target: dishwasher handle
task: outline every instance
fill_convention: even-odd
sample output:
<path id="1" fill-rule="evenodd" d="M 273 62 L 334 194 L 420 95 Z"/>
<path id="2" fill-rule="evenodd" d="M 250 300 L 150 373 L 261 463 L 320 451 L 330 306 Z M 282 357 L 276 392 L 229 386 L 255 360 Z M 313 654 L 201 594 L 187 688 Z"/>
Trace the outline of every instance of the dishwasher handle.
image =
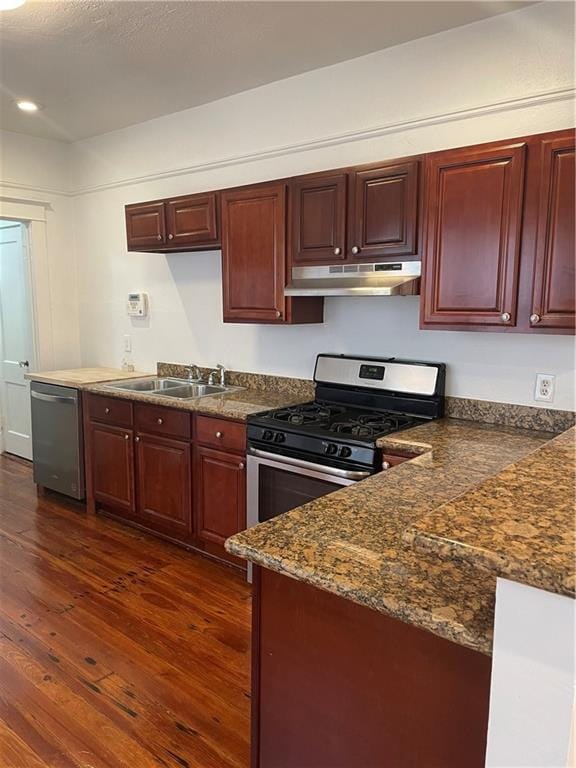
<path id="1" fill-rule="evenodd" d="M 74 404 L 77 402 L 76 398 L 72 397 L 57 395 L 51 395 L 32 390 L 31 395 L 32 398 L 47 402 L 56 403 L 70 403 Z"/>

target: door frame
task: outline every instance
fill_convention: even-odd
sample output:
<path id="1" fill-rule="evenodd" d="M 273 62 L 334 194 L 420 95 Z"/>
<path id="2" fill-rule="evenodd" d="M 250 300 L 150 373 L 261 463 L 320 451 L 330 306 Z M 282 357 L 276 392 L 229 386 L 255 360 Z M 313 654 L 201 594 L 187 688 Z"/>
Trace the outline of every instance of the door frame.
<path id="1" fill-rule="evenodd" d="M 32 337 L 32 359 L 29 371 L 41 369 L 52 370 L 54 357 L 52 327 L 52 317 L 49 276 L 46 218 L 46 212 L 51 206 L 47 202 L 0 196 L 0 219 L 21 223 L 25 231 L 23 239 L 28 265 L 27 273 L 30 301 Z M 0 378 L 0 409 L 1 423 L 5 424 L 6 412 L 4 380 Z M 5 451 L 4 436 L 3 430 L 0 434 L 0 454 Z"/>

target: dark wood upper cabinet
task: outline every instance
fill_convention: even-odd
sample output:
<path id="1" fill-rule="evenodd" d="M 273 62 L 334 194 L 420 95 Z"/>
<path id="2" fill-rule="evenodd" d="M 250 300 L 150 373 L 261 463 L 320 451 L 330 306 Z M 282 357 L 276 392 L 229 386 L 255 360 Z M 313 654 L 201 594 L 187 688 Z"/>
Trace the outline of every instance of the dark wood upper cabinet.
<path id="1" fill-rule="evenodd" d="M 538 203 L 536 244 L 533 274 L 533 287 L 529 321 L 532 328 L 551 328 L 573 330 L 575 326 L 575 295 L 576 291 L 575 274 L 575 137 L 573 131 L 555 138 L 544 138 L 535 150 L 540 152 L 540 171 L 538 181 Z"/>
<path id="2" fill-rule="evenodd" d="M 125 214 L 128 251 L 148 250 L 157 248 L 166 242 L 165 204 L 161 201 L 148 203 L 129 205 L 125 207 Z"/>
<path id="3" fill-rule="evenodd" d="M 437 324 L 458 327 L 477 325 L 507 327 L 516 324 L 520 237 L 522 218 L 526 142 L 499 144 L 453 150 L 429 155 L 426 161 L 425 206 L 427 210 L 426 239 L 421 310 L 421 326 L 432 327 Z"/>
<path id="4" fill-rule="evenodd" d="M 351 175 L 351 189 L 348 255 L 351 259 L 365 261 L 415 257 L 418 252 L 418 188 L 419 160 L 413 160 L 405 162 L 381 165 L 354 171 Z"/>
<path id="5" fill-rule="evenodd" d="M 347 173 L 334 174 L 330 173 L 312 177 L 298 178 L 292 181 L 290 190 L 291 200 L 291 250 L 293 265 L 322 263 L 333 264 L 346 259 Z"/>
<path id="6" fill-rule="evenodd" d="M 124 427 L 92 422 L 88 424 L 86 439 L 88 456 L 87 470 L 90 474 L 87 486 L 94 501 L 113 508 L 119 515 L 133 518 L 136 510 L 135 497 L 134 470 L 133 431 Z"/>
<path id="7" fill-rule="evenodd" d="M 166 200 L 166 218 L 167 240 L 169 245 L 177 247 L 219 244 L 218 229 L 217 195 L 213 193 L 204 195 L 197 195 Z"/>
<path id="8" fill-rule="evenodd" d="M 192 529 L 191 477 L 192 473 L 190 443 L 185 441 L 139 433 L 136 437 L 137 503 L 138 522 L 154 530 L 180 540 L 185 540 L 190 536 Z"/>
<path id="9" fill-rule="evenodd" d="M 286 219 L 286 184 L 277 184 L 266 184 L 226 191 L 221 195 L 222 215 L 222 245 L 224 322 L 250 322 L 273 323 L 322 322 L 322 300 L 308 297 L 289 299 L 283 295 L 287 276 Z"/>

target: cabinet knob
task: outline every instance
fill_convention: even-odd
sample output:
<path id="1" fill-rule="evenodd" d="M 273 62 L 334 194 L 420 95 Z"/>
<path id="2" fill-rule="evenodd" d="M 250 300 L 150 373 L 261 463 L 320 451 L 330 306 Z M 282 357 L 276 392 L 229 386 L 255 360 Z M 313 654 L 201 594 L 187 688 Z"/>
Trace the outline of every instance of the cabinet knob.
<path id="1" fill-rule="evenodd" d="M 158 418 L 157 420 L 157 424 L 160 425 L 164 424 L 163 423 L 163 419 L 162 418 Z"/>
<path id="2" fill-rule="evenodd" d="M 282 316 L 282 312 L 279 310 L 277 310 L 275 314 L 276 318 L 281 318 Z"/>
<path id="3" fill-rule="evenodd" d="M 159 234 L 157 236 L 157 241 L 161 241 L 162 240 L 162 236 L 163 235 Z"/>
<path id="4" fill-rule="evenodd" d="M 391 465 L 388 461 L 384 461 L 382 464 L 382 469 L 385 470 L 390 469 Z"/>
<path id="5" fill-rule="evenodd" d="M 334 255 L 338 256 L 341 255 L 341 248 L 337 247 L 335 247 L 333 253 L 334 251 Z"/>
<path id="6" fill-rule="evenodd" d="M 109 407 L 105 407 L 105 414 L 109 414 L 110 413 L 110 409 Z"/>
<path id="7" fill-rule="evenodd" d="M 239 469 L 241 470 L 245 468 L 245 466 L 244 462 L 240 462 L 238 466 Z"/>
<path id="8" fill-rule="evenodd" d="M 217 431 L 215 434 L 216 438 L 220 438 L 219 439 L 223 437 L 223 433 L 221 431 Z"/>
<path id="9" fill-rule="evenodd" d="M 140 437 L 138 436 L 135 437 L 135 442 L 138 442 L 136 443 L 140 442 Z"/>
<path id="10" fill-rule="evenodd" d="M 352 254 L 357 255 L 360 251 L 360 247 L 356 246 L 353 246 L 351 250 Z"/>
<path id="11" fill-rule="evenodd" d="M 168 239 L 171 240 L 172 240 L 174 236 L 171 232 L 169 235 L 168 233 Z"/>
<path id="12" fill-rule="evenodd" d="M 536 324 L 540 322 L 541 318 L 539 314 L 533 313 L 535 314 L 531 314 L 529 319 L 531 324 Z"/>
<path id="13" fill-rule="evenodd" d="M 501 314 L 500 319 L 504 322 L 509 322 L 511 318 L 511 314 L 507 312 L 505 312 Z"/>
<path id="14" fill-rule="evenodd" d="M 124 438 L 125 440 L 129 440 L 130 439 L 130 435 L 129 434 L 125 434 Z"/>

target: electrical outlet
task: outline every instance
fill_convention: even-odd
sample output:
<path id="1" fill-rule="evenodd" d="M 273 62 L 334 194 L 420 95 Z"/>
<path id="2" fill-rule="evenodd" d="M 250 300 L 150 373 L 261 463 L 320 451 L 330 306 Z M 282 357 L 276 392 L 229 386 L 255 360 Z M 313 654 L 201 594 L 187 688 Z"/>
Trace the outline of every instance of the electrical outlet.
<path id="1" fill-rule="evenodd" d="M 536 374 L 536 383 L 535 387 L 534 400 L 538 401 L 553 402 L 554 398 L 555 382 L 555 375 L 547 374 Z"/>
<path id="2" fill-rule="evenodd" d="M 124 351 L 127 352 L 131 352 L 132 350 L 132 344 L 131 335 L 127 334 L 125 335 L 124 336 Z"/>

